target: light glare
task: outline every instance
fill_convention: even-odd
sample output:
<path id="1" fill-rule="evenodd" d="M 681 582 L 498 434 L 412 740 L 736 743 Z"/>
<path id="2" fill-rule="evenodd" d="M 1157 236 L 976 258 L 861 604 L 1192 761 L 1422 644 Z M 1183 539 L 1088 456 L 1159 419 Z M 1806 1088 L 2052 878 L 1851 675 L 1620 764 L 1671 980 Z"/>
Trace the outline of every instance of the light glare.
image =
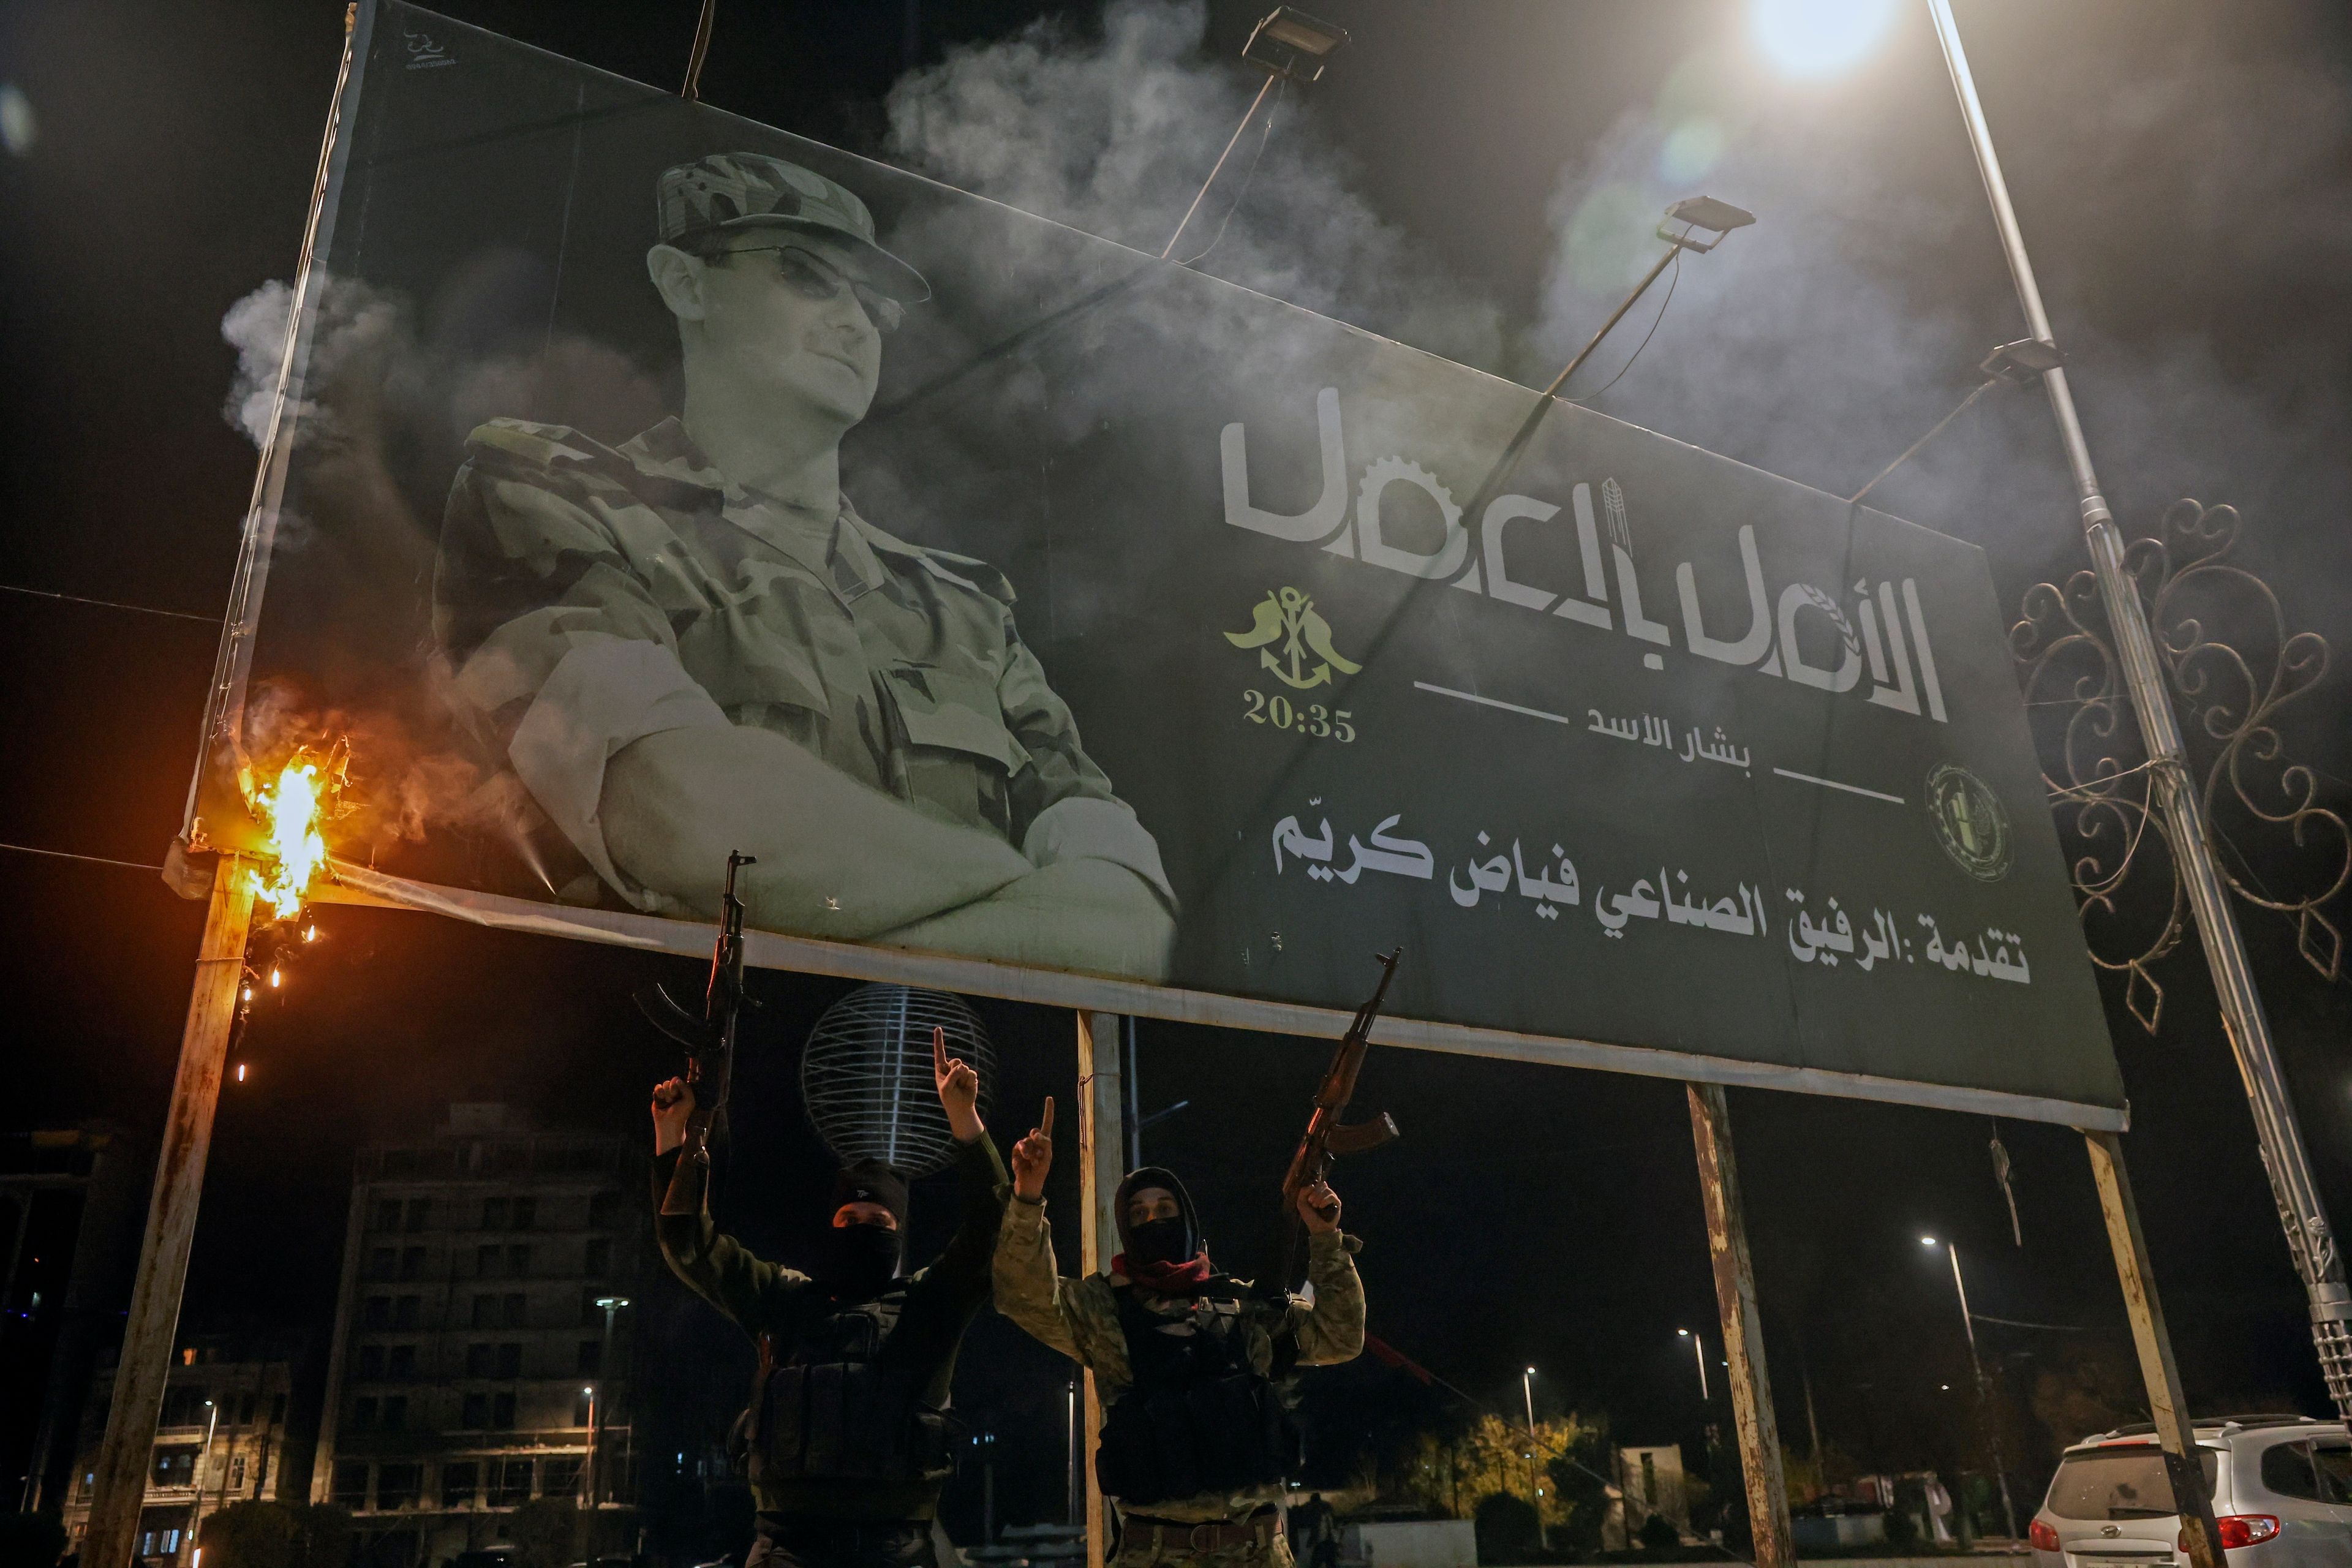
<path id="1" fill-rule="evenodd" d="M 1759 45 L 1779 68 L 1800 77 L 1822 76 L 1846 68 L 1858 61 L 1875 46 L 1894 17 L 1894 0 L 1751 0 L 1750 28 Z"/>

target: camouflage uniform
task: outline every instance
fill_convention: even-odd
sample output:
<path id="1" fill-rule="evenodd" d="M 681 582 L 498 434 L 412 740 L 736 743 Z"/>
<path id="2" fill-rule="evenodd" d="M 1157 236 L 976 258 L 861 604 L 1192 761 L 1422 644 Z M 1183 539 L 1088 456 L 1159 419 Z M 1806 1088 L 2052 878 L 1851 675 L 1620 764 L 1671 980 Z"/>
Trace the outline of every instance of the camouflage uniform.
<path id="1" fill-rule="evenodd" d="M 904 543 L 865 521 L 845 500 L 839 515 L 823 525 L 732 482 L 708 463 L 674 418 L 613 449 L 568 428 L 500 418 L 475 430 L 449 499 L 435 587 L 436 634 L 453 668 L 459 708 L 602 880 L 638 908 L 660 911 L 676 906 L 630 879 L 611 862 L 597 814 L 606 759 L 634 740 L 671 729 L 733 724 L 772 729 L 859 782 L 950 822 L 995 832 L 1038 863 L 1083 854 L 1126 866 L 1173 903 L 1155 843 L 1081 745 L 1075 721 L 1015 628 L 1011 584 L 983 562 Z"/>
<path id="2" fill-rule="evenodd" d="M 612 863 L 598 815 L 606 759 L 641 737 L 691 727 L 741 725 L 776 731 L 853 779 L 948 822 L 998 834 L 1039 867 L 1082 857 L 1126 866 L 1174 906 L 1155 843 L 1081 747 L 1074 720 L 1014 628 L 1012 585 L 983 562 L 905 543 L 866 522 L 844 498 L 837 516 L 820 520 L 738 484 L 718 470 L 671 418 L 614 449 L 567 427 L 497 418 L 473 431 L 447 503 L 434 591 L 435 635 L 453 673 L 457 709 L 596 875 L 565 892 L 591 897 L 596 879 L 637 908 L 671 913 L 674 900 L 632 881 Z M 821 238 L 845 262 L 861 305 L 878 327 L 930 293 L 921 273 L 878 245 L 871 214 L 856 194 L 811 170 L 761 153 L 715 153 L 667 170 L 656 184 L 659 239 L 688 249 L 722 236 Z"/>
<path id="3" fill-rule="evenodd" d="M 1127 1345 L 1112 1289 L 1129 1282 L 1106 1273 L 1074 1279 L 1059 1277 L 1044 1205 L 1015 1197 L 1006 1207 L 994 1265 L 995 1304 L 1000 1311 L 1036 1339 L 1091 1369 L 1101 1403 L 1108 1407 L 1132 1383 Z M 1279 1486 L 1156 1502 L 1135 1512 L 1175 1526 L 1124 1517 L 1117 1563 L 1126 1568 L 1180 1563 L 1186 1568 L 1287 1568 L 1294 1559 L 1276 1515 L 1251 1516 L 1282 1500 Z M 1360 1353 L 1364 1341 L 1365 1298 L 1352 1258 L 1361 1241 L 1336 1231 L 1308 1237 L 1308 1272 L 1314 1300 L 1252 1300 L 1245 1304 L 1250 1363 L 1262 1376 L 1273 1370 L 1276 1335 L 1296 1335 L 1298 1365 L 1342 1363 Z M 1184 1534 L 1183 1525 L 1246 1520 L 1254 1538 L 1245 1542 L 1198 1542 Z M 1181 1317 L 1181 1307 L 1164 1315 Z"/>

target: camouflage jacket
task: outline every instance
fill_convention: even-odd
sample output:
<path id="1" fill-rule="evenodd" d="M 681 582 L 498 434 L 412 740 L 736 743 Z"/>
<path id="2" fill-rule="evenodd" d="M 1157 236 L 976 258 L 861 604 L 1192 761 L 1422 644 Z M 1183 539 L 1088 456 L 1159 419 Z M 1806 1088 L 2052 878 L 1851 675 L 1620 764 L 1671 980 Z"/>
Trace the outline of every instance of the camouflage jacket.
<path id="1" fill-rule="evenodd" d="M 994 1259 L 994 1299 L 996 1309 L 1034 1337 L 1093 1372 L 1097 1394 L 1106 1407 L 1129 1387 L 1132 1378 L 1113 1288 L 1129 1282 L 1108 1273 L 1066 1279 L 1059 1275 L 1044 1205 L 1015 1198 L 1006 1205 Z M 1364 1343 L 1366 1305 L 1353 1255 L 1361 1246 L 1360 1239 L 1336 1232 L 1309 1235 L 1308 1265 L 1313 1303 L 1296 1296 L 1285 1301 L 1252 1300 L 1248 1341 L 1251 1363 L 1262 1375 L 1272 1368 L 1275 1334 L 1286 1330 L 1296 1334 L 1301 1365 L 1334 1364 L 1354 1359 Z M 1254 1491 L 1152 1503 L 1148 1512 L 1156 1517 L 1187 1521 L 1240 1517 L 1258 1504 L 1279 1499 L 1278 1486 Z M 1146 1305 L 1156 1305 L 1158 1299 L 1143 1294 Z"/>
<path id="2" fill-rule="evenodd" d="M 823 524 L 732 482 L 709 464 L 673 417 L 614 449 L 568 428 L 499 418 L 474 430 L 448 500 L 434 587 L 434 627 L 461 714 L 604 883 L 637 908 L 667 910 L 667 900 L 630 881 L 610 860 L 598 815 L 605 760 L 635 739 L 703 724 L 756 726 L 779 732 L 857 781 L 950 822 L 995 832 L 1035 860 L 1081 854 L 1125 865 L 1171 900 L 1155 844 L 1081 746 L 1076 722 L 1014 627 L 1012 585 L 984 562 L 904 543 L 866 522 L 848 503 Z"/>

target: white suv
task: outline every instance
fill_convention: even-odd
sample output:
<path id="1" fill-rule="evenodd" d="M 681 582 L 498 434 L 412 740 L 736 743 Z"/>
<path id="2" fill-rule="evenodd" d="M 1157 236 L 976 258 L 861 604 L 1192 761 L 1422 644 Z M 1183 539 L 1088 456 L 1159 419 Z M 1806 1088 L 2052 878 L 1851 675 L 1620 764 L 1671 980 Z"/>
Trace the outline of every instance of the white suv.
<path id="1" fill-rule="evenodd" d="M 2231 1568 L 2352 1568 L 2352 1433 L 2343 1422 L 2321 1422 L 2300 1416 L 2250 1416 L 2198 1423 L 2194 1436 Z M 2187 1563 L 2178 1510 L 2152 1426 L 2127 1426 L 2088 1438 L 2067 1449 L 2029 1532 L 2038 1568 L 2144 1568 Z"/>

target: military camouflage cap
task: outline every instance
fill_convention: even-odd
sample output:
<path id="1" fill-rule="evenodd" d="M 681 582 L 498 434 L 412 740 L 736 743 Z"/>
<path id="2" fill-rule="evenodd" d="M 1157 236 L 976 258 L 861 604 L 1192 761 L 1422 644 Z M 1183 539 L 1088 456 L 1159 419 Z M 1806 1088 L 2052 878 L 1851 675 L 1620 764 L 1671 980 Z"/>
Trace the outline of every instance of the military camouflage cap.
<path id="1" fill-rule="evenodd" d="M 845 187 L 806 168 L 772 156 L 747 152 L 709 155 L 664 171 L 657 184 L 659 236 L 667 244 L 709 235 L 761 227 L 782 227 L 827 237 L 845 244 L 862 262 L 860 279 L 890 300 L 912 303 L 929 299 L 929 286 L 919 271 L 876 243 L 874 220 L 865 204 Z"/>

